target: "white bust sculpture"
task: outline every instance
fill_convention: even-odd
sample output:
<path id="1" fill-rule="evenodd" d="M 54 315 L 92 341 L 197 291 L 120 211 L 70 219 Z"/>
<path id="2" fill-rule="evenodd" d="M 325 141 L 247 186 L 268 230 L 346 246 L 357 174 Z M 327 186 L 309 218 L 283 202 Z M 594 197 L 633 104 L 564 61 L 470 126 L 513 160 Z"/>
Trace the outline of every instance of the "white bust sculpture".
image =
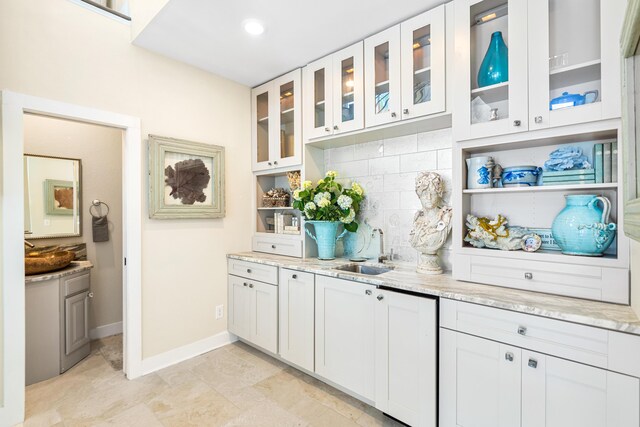
<path id="1" fill-rule="evenodd" d="M 416 178 L 416 192 L 423 208 L 415 214 L 413 227 L 410 233 L 410 244 L 421 253 L 417 269 L 419 273 L 435 275 L 443 273 L 442 269 L 439 264 L 437 252 L 444 244 L 451 229 L 452 208 L 448 206 L 442 206 L 442 198 L 444 191 L 444 183 L 439 174 L 432 172 L 420 172 Z"/>

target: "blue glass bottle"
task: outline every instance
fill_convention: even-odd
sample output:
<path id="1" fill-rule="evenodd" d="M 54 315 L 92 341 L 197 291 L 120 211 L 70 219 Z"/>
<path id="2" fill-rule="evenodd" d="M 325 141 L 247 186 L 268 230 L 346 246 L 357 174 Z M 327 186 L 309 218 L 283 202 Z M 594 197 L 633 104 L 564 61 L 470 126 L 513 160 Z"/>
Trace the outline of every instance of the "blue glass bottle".
<path id="1" fill-rule="evenodd" d="M 490 43 L 478 73 L 478 86 L 483 87 L 509 81 L 508 72 L 508 49 L 499 30 L 492 34 Z"/>

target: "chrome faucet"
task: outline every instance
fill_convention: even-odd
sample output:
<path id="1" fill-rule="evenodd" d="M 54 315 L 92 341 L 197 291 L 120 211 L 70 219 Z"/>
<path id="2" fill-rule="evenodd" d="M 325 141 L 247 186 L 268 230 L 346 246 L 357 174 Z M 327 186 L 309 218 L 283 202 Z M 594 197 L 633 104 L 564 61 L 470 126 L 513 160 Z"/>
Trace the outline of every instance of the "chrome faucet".
<path id="1" fill-rule="evenodd" d="M 384 233 L 382 229 L 380 228 L 376 228 L 372 230 L 372 237 L 375 232 L 379 232 L 380 246 L 378 260 L 379 264 L 386 260 L 392 260 L 393 256 L 392 250 L 390 255 L 385 254 L 384 245 Z"/>
<path id="2" fill-rule="evenodd" d="M 34 248 L 35 246 L 35 245 L 26 240 L 24 240 L 24 245 L 30 248 Z"/>

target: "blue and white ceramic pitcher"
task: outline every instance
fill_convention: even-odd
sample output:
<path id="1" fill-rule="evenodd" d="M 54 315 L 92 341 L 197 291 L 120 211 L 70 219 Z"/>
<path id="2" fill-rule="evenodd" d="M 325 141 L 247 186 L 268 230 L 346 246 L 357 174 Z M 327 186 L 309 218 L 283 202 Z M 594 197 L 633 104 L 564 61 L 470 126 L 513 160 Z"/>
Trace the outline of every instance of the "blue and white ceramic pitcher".
<path id="1" fill-rule="evenodd" d="M 560 247 L 563 253 L 571 255 L 600 256 L 608 249 L 615 237 L 617 227 L 615 223 L 608 223 L 611 206 L 610 201 L 605 197 L 593 195 L 566 195 L 566 206 L 555 218 L 552 225 L 552 236 Z M 602 209 L 598 204 L 602 204 Z"/>
<path id="2" fill-rule="evenodd" d="M 491 178 L 493 161 L 492 157 L 488 156 L 481 156 L 479 157 L 473 157 L 466 159 L 467 169 L 467 189 L 473 189 L 492 188 L 492 176 Z"/>
<path id="3" fill-rule="evenodd" d="M 338 228 L 341 223 L 337 221 L 320 221 L 308 220 L 305 224 L 312 224 L 315 231 L 315 235 L 312 234 L 309 229 L 305 227 L 305 231 L 312 239 L 316 241 L 318 250 L 318 258 L 322 260 L 331 260 L 335 258 L 336 242 L 344 236 L 348 232 L 345 228 L 340 235 L 337 235 Z"/>

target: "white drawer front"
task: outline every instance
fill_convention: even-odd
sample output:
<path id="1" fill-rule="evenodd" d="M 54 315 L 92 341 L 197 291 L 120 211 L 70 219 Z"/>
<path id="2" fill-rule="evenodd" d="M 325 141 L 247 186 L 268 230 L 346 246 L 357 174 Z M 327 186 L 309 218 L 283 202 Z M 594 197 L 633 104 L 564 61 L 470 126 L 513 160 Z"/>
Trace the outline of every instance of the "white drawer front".
<path id="1" fill-rule="evenodd" d="M 441 326 L 473 335 L 568 359 L 603 368 L 608 368 L 608 331 L 596 328 L 489 307 L 443 299 L 441 303 Z"/>
<path id="2" fill-rule="evenodd" d="M 302 240 L 281 239 L 270 237 L 254 236 L 253 241 L 252 250 L 258 252 L 262 252 L 286 256 L 297 257 L 302 257 Z"/>
<path id="3" fill-rule="evenodd" d="M 514 288 L 581 298 L 625 304 L 629 304 L 629 280 L 628 271 L 624 269 L 565 264 L 560 264 L 548 262 L 521 260 L 516 261 L 486 256 L 470 256 L 469 275 L 470 281 Z"/>
<path id="4" fill-rule="evenodd" d="M 257 263 L 250 262 L 232 259 L 228 259 L 228 274 L 234 275 L 251 279 L 258 280 L 263 282 L 277 285 L 278 281 L 278 268 L 274 266 L 270 266 Z"/>

